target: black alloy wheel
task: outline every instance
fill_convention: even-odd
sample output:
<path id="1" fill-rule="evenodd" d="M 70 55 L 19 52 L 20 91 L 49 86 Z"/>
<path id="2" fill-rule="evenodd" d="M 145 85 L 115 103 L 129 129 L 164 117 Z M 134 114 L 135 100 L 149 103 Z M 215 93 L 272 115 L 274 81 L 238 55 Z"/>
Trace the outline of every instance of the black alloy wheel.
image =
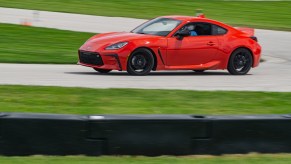
<path id="1" fill-rule="evenodd" d="M 242 48 L 238 48 L 231 54 L 228 65 L 228 68 L 227 68 L 230 74 L 235 75 L 243 75 L 247 74 L 250 70 L 253 64 L 253 58 L 251 53 L 248 49 Z"/>
<path id="2" fill-rule="evenodd" d="M 154 65 L 154 59 L 153 55 L 151 51 L 145 48 L 142 48 L 135 50 L 130 56 L 128 59 L 127 68 L 127 72 L 132 75 L 136 75 L 141 76 L 146 75 L 153 69 Z"/>

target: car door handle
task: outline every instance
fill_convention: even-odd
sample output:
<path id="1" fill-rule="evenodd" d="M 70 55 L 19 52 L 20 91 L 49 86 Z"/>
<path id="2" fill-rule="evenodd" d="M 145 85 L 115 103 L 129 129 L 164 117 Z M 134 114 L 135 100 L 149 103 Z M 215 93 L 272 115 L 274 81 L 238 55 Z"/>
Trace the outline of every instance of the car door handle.
<path id="1" fill-rule="evenodd" d="M 212 46 L 216 44 L 215 43 L 211 41 L 207 43 L 208 46 Z"/>

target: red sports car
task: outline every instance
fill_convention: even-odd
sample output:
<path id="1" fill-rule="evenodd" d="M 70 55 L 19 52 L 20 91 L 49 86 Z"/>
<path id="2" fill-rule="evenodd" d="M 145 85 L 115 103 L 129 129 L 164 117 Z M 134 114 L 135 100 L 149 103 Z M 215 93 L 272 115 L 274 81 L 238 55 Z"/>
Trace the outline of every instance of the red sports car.
<path id="1" fill-rule="evenodd" d="M 261 47 L 258 43 L 251 29 L 243 28 L 235 28 L 217 21 L 204 18 L 185 16 L 163 16 L 151 20 L 139 26 L 130 32 L 115 32 L 96 35 L 92 37 L 81 46 L 79 50 L 79 60 L 78 64 L 90 67 L 101 73 L 107 73 L 113 70 L 126 71 L 132 75 L 147 75 L 150 71 L 161 70 L 193 70 L 197 72 L 202 72 L 206 70 L 224 69 L 228 69 L 229 73 L 236 75 L 243 75 L 248 73 L 251 68 L 258 66 L 261 54 Z"/>

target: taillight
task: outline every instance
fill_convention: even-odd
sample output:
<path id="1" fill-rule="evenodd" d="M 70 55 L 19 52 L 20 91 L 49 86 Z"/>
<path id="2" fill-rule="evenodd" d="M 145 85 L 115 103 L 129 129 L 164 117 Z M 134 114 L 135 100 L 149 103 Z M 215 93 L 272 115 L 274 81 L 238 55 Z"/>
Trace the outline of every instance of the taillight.
<path id="1" fill-rule="evenodd" d="M 257 37 L 253 36 L 250 37 L 250 38 L 255 41 L 258 42 L 258 41 Z"/>

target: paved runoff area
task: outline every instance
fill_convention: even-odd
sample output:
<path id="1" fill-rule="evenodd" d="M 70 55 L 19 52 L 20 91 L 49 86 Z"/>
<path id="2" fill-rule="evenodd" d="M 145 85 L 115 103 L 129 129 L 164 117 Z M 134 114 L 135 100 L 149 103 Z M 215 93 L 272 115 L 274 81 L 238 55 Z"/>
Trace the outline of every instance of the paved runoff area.
<path id="1" fill-rule="evenodd" d="M 156 89 L 175 89 L 198 90 L 232 90 L 255 91 L 270 91 L 291 92 L 291 32 L 277 31 L 256 29 L 255 33 L 259 41 L 263 48 L 263 57 L 267 61 L 260 64 L 260 66 L 251 70 L 249 74 L 244 76 L 233 76 L 228 74 L 226 70 L 208 71 L 204 73 L 197 73 L 190 71 L 165 71 L 153 72 L 149 75 L 140 77 L 134 76 L 130 76 L 125 72 L 114 71 L 106 75 L 97 73 L 93 69 L 76 65 L 61 65 L 39 64 L 0 64 L 0 84 L 38 85 L 51 86 L 85 87 L 100 88 L 133 88 Z M 147 20 L 139 19 L 112 17 L 107 17 L 86 15 L 52 12 L 16 9 L 4 8 L 0 8 L 0 23 L 24 24 L 27 23 L 37 27 L 44 27 L 77 31 L 101 33 L 105 32 L 120 31 L 129 31 Z"/>

